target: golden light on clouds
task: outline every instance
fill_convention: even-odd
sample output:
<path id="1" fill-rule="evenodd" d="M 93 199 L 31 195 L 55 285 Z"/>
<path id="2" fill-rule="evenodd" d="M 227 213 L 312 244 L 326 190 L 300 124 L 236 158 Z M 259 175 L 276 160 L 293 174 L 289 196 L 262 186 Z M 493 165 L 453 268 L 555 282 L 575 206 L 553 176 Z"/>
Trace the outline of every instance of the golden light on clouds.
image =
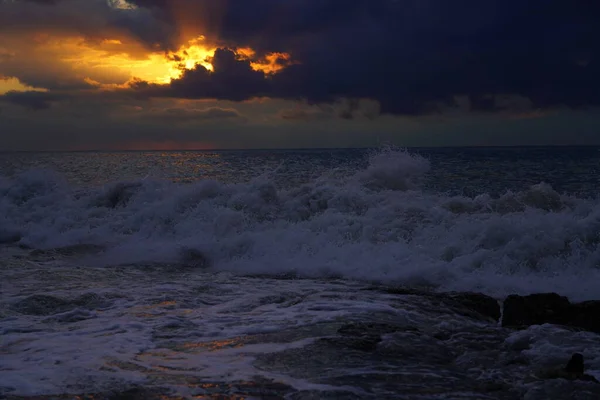
<path id="1" fill-rule="evenodd" d="M 256 61 L 251 61 L 251 66 L 254 70 L 263 72 L 266 74 L 274 74 L 293 64 L 290 53 L 273 52 L 266 55 L 263 59 Z M 246 47 L 236 49 L 237 54 L 242 58 L 251 59 L 255 59 L 256 53 L 253 49 Z"/>
<path id="2" fill-rule="evenodd" d="M 60 87 L 69 90 L 85 88 L 84 84 L 97 88 L 107 90 L 127 87 L 130 82 L 135 79 L 157 84 L 168 84 L 174 79 L 180 78 L 185 71 L 194 69 L 197 65 L 201 65 L 209 71 L 213 71 L 212 59 L 219 45 L 200 35 L 186 41 L 175 50 L 166 52 L 150 49 L 135 38 L 116 33 L 102 39 L 47 33 L 32 33 L 29 37 L 15 36 L 6 36 L 4 46 L 0 48 L 0 94 L 13 90 L 18 91 L 40 90 L 44 87 L 54 89 Z M 294 63 L 288 53 L 271 53 L 259 56 L 252 48 L 235 48 L 238 59 L 248 61 L 252 69 L 263 72 L 268 75 L 275 74 Z M 24 84 L 36 85 L 38 89 Z"/>
<path id="3" fill-rule="evenodd" d="M 177 51 L 144 53 L 134 44 L 125 44 L 122 40 L 106 39 L 97 44 L 90 44 L 81 39 L 70 40 L 57 42 L 52 45 L 62 48 L 61 53 L 66 54 L 61 60 L 71 65 L 81 79 L 92 84 L 109 87 L 136 78 L 153 83 L 162 84 L 168 84 L 173 79 L 180 78 L 184 71 L 194 69 L 197 64 L 201 65 L 210 71 L 214 70 L 211 61 L 216 50 L 216 46 L 208 44 L 204 36 L 199 36 L 180 46 Z M 291 55 L 284 53 L 271 53 L 259 60 L 255 59 L 255 52 L 247 47 L 235 50 L 240 58 L 252 60 L 250 64 L 253 69 L 268 74 L 277 73 L 291 63 Z"/>
<path id="4" fill-rule="evenodd" d="M 123 10 L 130 9 L 134 9 L 138 8 L 135 5 L 131 4 L 125 0 L 108 0 L 108 4 L 112 7 L 118 9 L 125 9 Z"/>
<path id="5" fill-rule="evenodd" d="M 209 59 L 214 54 L 215 48 L 205 44 L 202 36 L 189 41 L 176 51 L 167 53 L 161 52 L 148 53 L 134 44 L 127 44 L 120 40 L 112 39 L 107 39 L 98 43 L 88 43 L 81 39 L 62 40 L 51 44 L 50 47 L 55 47 L 62 54 L 61 61 L 69 64 L 80 78 L 89 82 L 95 82 L 101 85 L 108 85 L 122 83 L 133 78 L 137 78 L 154 83 L 165 84 L 181 76 L 183 69 L 192 69 L 196 64 L 200 64 L 208 69 L 212 69 Z"/>
<path id="6" fill-rule="evenodd" d="M 189 70 L 194 69 L 197 63 L 209 70 L 214 70 L 210 60 L 214 55 L 216 48 L 217 47 L 205 45 L 205 36 L 201 36 L 188 41 L 186 45 L 180 47 L 178 51 L 169 53 L 166 57 L 174 61 L 178 71 L 172 75 L 171 78 L 179 78 L 184 68 Z"/>
<path id="7" fill-rule="evenodd" d="M 17 78 L 11 77 L 13 78 L 2 78 L 0 75 L 0 95 L 4 94 L 11 91 L 40 91 L 44 92 L 48 90 L 43 89 L 32 87 L 21 82 Z"/>
<path id="8" fill-rule="evenodd" d="M 277 52 L 275 53 L 271 53 L 266 55 L 264 59 L 258 62 L 252 62 L 251 65 L 253 69 L 262 71 L 268 74 L 276 73 L 282 70 L 288 66 L 292 64 L 291 55 L 286 53 L 281 53 Z"/>

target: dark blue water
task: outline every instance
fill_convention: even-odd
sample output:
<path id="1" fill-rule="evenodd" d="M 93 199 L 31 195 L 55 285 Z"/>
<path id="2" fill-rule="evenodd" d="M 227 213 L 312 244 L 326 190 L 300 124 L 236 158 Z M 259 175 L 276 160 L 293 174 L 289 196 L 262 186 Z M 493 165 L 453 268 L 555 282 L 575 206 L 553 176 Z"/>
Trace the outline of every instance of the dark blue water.
<path id="1" fill-rule="evenodd" d="M 81 185 L 96 185 L 116 181 L 150 178 L 166 179 L 178 182 L 192 182 L 203 179 L 213 179 L 225 182 L 243 182 L 267 171 L 276 171 L 273 178 L 283 187 L 295 186 L 316 178 L 325 173 L 349 174 L 366 167 L 370 156 L 377 149 L 317 149 L 309 150 L 185 151 L 157 152 L 80 152 L 40 153 L 0 153 L 0 175 L 7 177 L 28 169 L 49 169 L 65 177 L 69 182 Z M 464 147 L 460 148 L 410 148 L 409 152 L 421 155 L 430 161 L 431 169 L 425 178 L 423 189 L 472 196 L 484 193 L 498 195 L 508 190 L 518 191 L 541 182 L 549 183 L 558 193 L 568 193 L 583 197 L 597 197 L 600 180 L 600 147 Z"/>

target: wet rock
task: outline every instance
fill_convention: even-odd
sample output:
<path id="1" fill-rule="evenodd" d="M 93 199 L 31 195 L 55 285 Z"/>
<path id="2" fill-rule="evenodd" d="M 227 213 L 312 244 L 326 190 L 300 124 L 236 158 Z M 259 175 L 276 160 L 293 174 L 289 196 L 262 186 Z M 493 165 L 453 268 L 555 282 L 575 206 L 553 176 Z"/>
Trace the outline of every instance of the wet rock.
<path id="1" fill-rule="evenodd" d="M 499 321 L 501 314 L 501 309 L 497 300 L 489 296 L 479 293 L 472 293 L 469 292 L 465 293 L 461 293 L 450 295 L 450 299 L 456 302 L 465 308 L 495 321 Z"/>
<path id="2" fill-rule="evenodd" d="M 568 325 L 581 328 L 593 332 L 600 333 L 600 301 L 587 301 L 584 302 L 572 304 L 569 311 L 569 316 Z"/>
<path id="3" fill-rule="evenodd" d="M 509 327 L 525 327 L 533 325 L 539 325 L 547 323 L 568 326 L 582 329 L 598 333 L 600 333 L 600 301 L 589 301 L 571 304 L 568 299 L 555 293 L 544 293 L 542 294 L 534 294 L 526 296 L 512 295 L 508 296 L 504 303 L 504 311 L 502 319 L 502 326 Z"/>
<path id="4" fill-rule="evenodd" d="M 449 307 L 455 312 L 461 315 L 479 319 L 482 317 L 498 322 L 501 315 L 501 308 L 497 300 L 489 296 L 480 293 L 470 292 L 463 292 L 441 293 L 430 291 L 425 289 L 401 287 L 376 287 L 370 287 L 364 290 L 373 290 L 382 291 L 389 294 L 415 296 L 423 297 L 436 300 Z"/>
<path id="5" fill-rule="evenodd" d="M 596 383 L 600 383 L 596 378 L 590 375 L 584 373 L 584 360 L 583 355 L 579 353 L 574 353 L 571 358 L 567 364 L 564 370 L 567 375 L 568 379 L 574 379 L 594 382 Z"/>
<path id="6" fill-rule="evenodd" d="M 572 381 L 561 379 L 556 379 L 552 380 L 547 380 L 529 384 L 524 394 L 520 397 L 513 397 L 525 400 L 549 400 L 553 399 L 560 400 L 568 399 L 577 400 L 598 400 L 600 397 L 600 385 L 595 385 L 583 384 L 578 381 Z"/>
<path id="7" fill-rule="evenodd" d="M 545 323 L 560 324 L 565 324 L 567 321 L 567 316 L 571 305 L 568 299 L 555 293 L 544 293 L 542 294 L 534 294 L 526 296 L 512 295 L 508 296 L 504 302 L 504 312 L 502 320 L 502 326 L 515 327 L 545 324 Z"/>
<path id="8" fill-rule="evenodd" d="M 583 355 L 579 353 L 575 353 L 571 358 L 565 367 L 565 371 L 569 374 L 575 376 L 575 377 L 583 375 L 584 371 L 584 366 Z"/>
<path id="9" fill-rule="evenodd" d="M 578 380 L 596 383 L 600 383 L 595 377 L 584 373 L 584 359 L 582 353 L 574 353 L 564 368 L 554 369 L 548 369 L 540 374 L 542 378 L 551 379 L 558 379 L 560 378 L 568 380 Z"/>

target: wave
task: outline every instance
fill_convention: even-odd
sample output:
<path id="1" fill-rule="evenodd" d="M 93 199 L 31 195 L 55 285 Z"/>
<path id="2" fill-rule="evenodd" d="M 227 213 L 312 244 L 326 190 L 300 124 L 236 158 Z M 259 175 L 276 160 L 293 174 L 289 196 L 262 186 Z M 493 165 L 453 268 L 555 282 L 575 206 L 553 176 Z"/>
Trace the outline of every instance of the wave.
<path id="1" fill-rule="evenodd" d="M 176 262 L 191 251 L 210 259 L 210 269 L 246 274 L 291 275 L 302 277 L 338 277 L 404 285 L 427 285 L 443 290 L 478 290 L 494 295 L 540 291 L 555 291 L 579 300 L 591 298 L 600 291 L 600 204 L 597 199 L 585 199 L 558 193 L 544 182 L 517 192 L 507 192 L 501 195 L 455 196 L 423 190 L 421 184 L 429 171 L 429 160 L 405 151 L 388 148 L 371 155 L 368 166 L 356 172 L 343 174 L 333 171 L 298 187 L 285 189 L 276 185 L 276 171 L 265 173 L 245 183 L 231 183 L 208 180 L 185 184 L 148 179 L 117 182 L 93 188 L 74 187 L 53 171 L 33 170 L 0 181 L 0 242 L 15 242 L 36 249 L 47 249 L 80 244 L 102 245 L 106 250 L 84 260 L 88 266 Z"/>

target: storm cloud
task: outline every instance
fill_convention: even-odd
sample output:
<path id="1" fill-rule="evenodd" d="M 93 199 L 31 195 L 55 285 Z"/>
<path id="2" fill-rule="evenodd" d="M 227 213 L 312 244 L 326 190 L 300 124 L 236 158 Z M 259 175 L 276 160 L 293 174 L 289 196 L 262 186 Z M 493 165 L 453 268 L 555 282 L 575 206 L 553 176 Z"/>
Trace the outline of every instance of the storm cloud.
<path id="1" fill-rule="evenodd" d="M 171 85 L 170 95 L 200 98 L 206 96 L 236 100 L 265 95 L 289 99 L 306 99 L 310 102 L 331 102 L 338 98 L 368 98 L 380 101 L 382 112 L 412 115 L 435 111 L 439 104 L 453 104 L 456 95 L 468 95 L 474 111 L 492 111 L 496 108 L 495 95 L 515 94 L 530 99 L 534 107 L 570 106 L 579 107 L 600 104 L 600 23 L 600 2 L 584 0 L 535 0 L 524 2 L 519 0 L 487 1 L 464 0 L 452 2 L 440 0 L 353 0 L 342 2 L 331 0 L 229 0 L 226 7 L 218 7 L 222 2 L 197 1 L 131 0 L 137 6 L 148 9 L 168 23 L 175 24 L 174 10 L 185 8 L 200 13 L 207 10 L 214 18 L 212 30 L 218 29 L 219 39 L 230 46 L 250 46 L 260 52 L 287 51 L 299 62 L 272 76 L 263 76 L 263 82 L 239 61 L 233 62 L 224 48 L 218 56 L 224 62 L 211 73 L 200 68 L 190 71 Z"/>
<path id="2" fill-rule="evenodd" d="M 57 144 L 71 131 L 84 144 L 86 126 L 93 123 L 116 134 L 105 140 L 145 143 L 150 131 L 157 132 L 152 140 L 164 140 L 185 130 L 177 140 L 197 143 L 195 134 L 208 138 L 206 143 L 236 146 L 302 144 L 325 137 L 323 132 L 357 132 L 348 145 L 376 143 L 380 138 L 362 134 L 401 136 L 407 132 L 419 132 L 412 144 L 450 128 L 457 136 L 469 134 L 469 143 L 492 143 L 487 129 L 480 140 L 468 122 L 464 131 L 459 123 L 470 121 L 503 121 L 521 133 L 505 137 L 512 143 L 523 143 L 520 135 L 530 131 L 533 142 L 558 143 L 557 139 L 544 137 L 550 127 L 571 128 L 570 117 L 582 123 L 576 132 L 586 142 L 596 142 L 596 118 L 600 116 L 600 2 L 593 0 L 345 0 L 0 0 L 0 98 L 2 130 L 19 132 L 55 128 Z M 324 145 L 334 145 L 343 136 L 332 136 Z M 424 134 L 416 121 L 427 121 L 428 131 Z M 450 140 L 445 137 L 424 140 L 425 144 Z M 14 147 L 23 146 L 16 135 L 9 144 Z M 570 142 L 572 134 L 565 131 L 563 138 Z M 270 134 L 282 128 L 286 135 Z M 291 135 L 309 135 L 292 141 Z"/>
<path id="3" fill-rule="evenodd" d="M 201 67 L 188 71 L 159 94 L 176 97 L 242 100 L 262 96 L 290 99 L 304 99 L 311 103 L 326 103 L 342 98 L 371 99 L 379 101 L 383 113 L 415 115 L 435 111 L 442 105 L 454 104 L 456 96 L 467 95 L 474 111 L 492 111 L 496 108 L 495 95 L 513 94 L 530 99 L 534 107 L 570 106 L 579 107 L 600 104 L 600 23 L 600 2 L 588 0 L 492 0 L 483 2 L 475 0 L 350 0 L 342 2 L 335 0 L 132 0 L 126 1 L 23 0 L 2 3 L 4 29 L 32 24 L 70 26 L 93 37 L 95 33 L 110 28 L 133 35 L 148 46 L 169 50 L 184 30 L 197 29 L 221 47 L 214 56 L 214 72 Z M 249 46 L 260 55 L 270 52 L 287 52 L 296 62 L 274 75 L 252 70 L 248 61 L 236 59 L 233 50 Z M 49 21 L 41 24 L 42 15 Z"/>

